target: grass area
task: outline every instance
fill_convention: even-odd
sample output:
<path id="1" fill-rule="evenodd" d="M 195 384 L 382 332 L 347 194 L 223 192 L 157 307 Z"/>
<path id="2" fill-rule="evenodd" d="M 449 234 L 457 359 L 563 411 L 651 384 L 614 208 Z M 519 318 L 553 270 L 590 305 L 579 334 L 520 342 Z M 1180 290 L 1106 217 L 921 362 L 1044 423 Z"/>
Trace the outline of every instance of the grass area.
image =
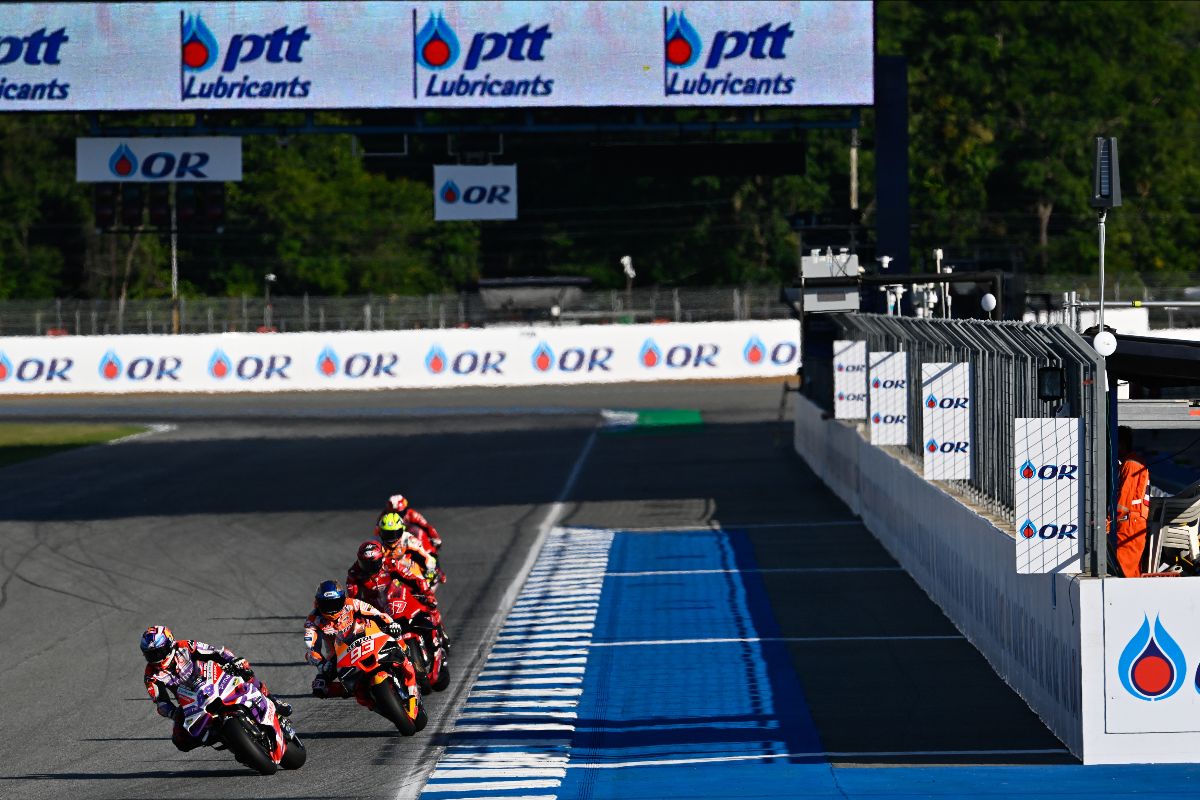
<path id="1" fill-rule="evenodd" d="M 0 423 L 0 467 L 84 446 L 106 442 L 146 430 L 143 426 L 93 423 Z"/>

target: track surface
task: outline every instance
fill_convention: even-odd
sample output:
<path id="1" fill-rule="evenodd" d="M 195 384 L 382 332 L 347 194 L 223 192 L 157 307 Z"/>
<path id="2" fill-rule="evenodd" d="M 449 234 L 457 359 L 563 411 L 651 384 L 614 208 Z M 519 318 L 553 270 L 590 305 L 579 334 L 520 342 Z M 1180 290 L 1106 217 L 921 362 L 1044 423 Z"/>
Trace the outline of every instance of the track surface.
<path id="1" fill-rule="evenodd" d="M 778 384 L 657 384 L 553 389 L 194 398 L 61 398 L 0 402 L 0 418 L 122 418 L 175 424 L 176 429 L 122 444 L 84 449 L 0 470 L 0 625 L 5 632 L 0 663 L 0 797 L 409 797 L 419 792 L 452 728 L 453 717 L 502 620 L 497 613 L 551 510 L 562 524 L 638 528 L 757 524 L 748 541 L 759 563 L 789 567 L 817 558 L 886 564 L 892 562 L 860 528 L 834 528 L 802 541 L 776 525 L 848 516 L 790 453 L 790 427 L 776 423 L 780 394 Z M 450 582 L 438 594 L 454 642 L 452 690 L 430 699 L 431 727 L 411 740 L 394 737 L 385 722 L 349 701 L 318 701 L 307 695 L 312 672 L 302 661 L 301 622 L 319 580 L 343 576 L 383 497 L 402 488 L 442 530 Z M 964 734 L 973 748 L 1057 749 L 1057 743 L 964 642 L 940 649 L 890 647 L 853 658 L 794 647 L 792 666 L 806 686 L 814 718 L 827 750 L 865 754 L 847 761 L 878 764 L 871 751 L 934 750 L 934 761 L 961 763 Z M 229 646 L 250 659 L 274 692 L 294 702 L 296 726 L 309 744 L 309 765 L 265 780 L 248 773 L 221 752 L 176 753 L 142 689 L 137 636 L 154 621 L 169 624 L 180 635 Z M 910 581 L 896 575 L 885 584 L 798 584 L 780 575 L 765 586 L 781 629 L 871 627 L 873 615 L 900 633 L 953 630 Z M 605 408 L 699 408 L 705 427 L 598 438 L 563 506 L 554 508 Z M 944 677 L 926 691 L 919 681 L 929 668 Z M 864 706 L 863 691 L 893 706 Z"/>

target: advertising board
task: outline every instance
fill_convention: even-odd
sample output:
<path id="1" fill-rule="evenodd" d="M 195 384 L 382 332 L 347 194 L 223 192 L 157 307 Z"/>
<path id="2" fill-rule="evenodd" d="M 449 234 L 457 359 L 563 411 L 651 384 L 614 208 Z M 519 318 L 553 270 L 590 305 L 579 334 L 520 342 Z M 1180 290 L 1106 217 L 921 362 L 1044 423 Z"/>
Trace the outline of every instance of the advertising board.
<path id="1" fill-rule="evenodd" d="M 834 403 L 835 419 L 864 419 L 867 415 L 867 368 L 866 343 L 861 341 L 847 340 L 835 340 L 833 344 L 834 368 Z"/>
<path id="2" fill-rule="evenodd" d="M 921 394 L 923 445 L 923 473 L 926 480 L 969 480 L 971 476 L 971 449 L 972 445 L 970 368 L 968 363 L 929 362 L 922 364 L 922 381 Z"/>
<path id="3" fill-rule="evenodd" d="M 873 445 L 904 445 L 908 443 L 909 421 L 907 354 L 903 352 L 879 351 L 870 351 L 868 361 L 868 385 L 870 440 Z"/>
<path id="4" fill-rule="evenodd" d="M 1075 418 L 1055 419 L 1033 418 L 1017 418 L 1015 422 L 1014 509 L 1017 572 L 1023 574 L 1063 572 L 1076 573 L 1081 571 L 1082 466 L 1081 441 L 1082 420 Z"/>

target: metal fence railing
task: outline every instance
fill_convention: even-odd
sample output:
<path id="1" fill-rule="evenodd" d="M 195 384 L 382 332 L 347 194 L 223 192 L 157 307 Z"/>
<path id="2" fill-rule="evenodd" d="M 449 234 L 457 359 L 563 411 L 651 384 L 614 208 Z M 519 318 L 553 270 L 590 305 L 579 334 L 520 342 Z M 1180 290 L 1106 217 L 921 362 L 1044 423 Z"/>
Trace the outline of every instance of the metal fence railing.
<path id="1" fill-rule="evenodd" d="M 662 321 L 694 322 L 788 317 L 788 309 L 778 301 L 778 287 L 742 287 L 676 288 L 639 287 L 631 291 L 574 289 L 551 295 L 545 302 L 503 303 L 488 302 L 478 293 L 372 296 L 272 296 L 268 302 L 264 296 L 210 297 L 180 298 L 180 333 L 252 332 L 264 328 L 280 331 L 400 330 L 422 328 L 471 327 L 520 323 L 599 324 Z M 165 298 L 145 300 L 94 300 L 64 299 L 0 301 L 0 336 L 139 334 L 172 333 L 172 301 Z"/>
<path id="2" fill-rule="evenodd" d="M 1020 417 L 1037 418 L 1071 417 L 1084 419 L 1083 468 L 1085 565 L 1096 574 L 1105 574 L 1107 551 L 1105 534 L 1107 467 L 1106 403 L 1103 388 L 1104 360 L 1080 335 L 1067 326 L 1012 322 L 905 318 L 865 314 L 830 315 L 836 338 L 865 341 L 869 351 L 902 351 L 908 353 L 908 385 L 921 387 L 922 365 L 928 362 L 967 362 L 970 366 L 972 393 L 972 478 L 968 481 L 948 481 L 980 507 L 1012 524 L 1014 512 L 1015 420 Z M 832 369 L 812 358 L 806 347 L 805 382 L 807 396 L 831 411 L 833 389 L 822 381 L 809 381 L 808 375 L 832 374 Z M 921 392 L 909 392 L 909 437 L 906 448 L 919 462 L 924 441 Z M 1045 367 L 1062 367 L 1065 377 L 1064 396 L 1061 402 L 1039 400 L 1038 369 Z"/>

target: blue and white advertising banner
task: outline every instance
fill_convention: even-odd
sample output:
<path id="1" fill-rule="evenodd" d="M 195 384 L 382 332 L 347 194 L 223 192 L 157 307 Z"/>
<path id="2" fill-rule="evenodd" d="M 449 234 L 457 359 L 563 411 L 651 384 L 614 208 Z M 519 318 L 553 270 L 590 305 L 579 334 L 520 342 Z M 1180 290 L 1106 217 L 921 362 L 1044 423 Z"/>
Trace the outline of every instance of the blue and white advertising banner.
<path id="1" fill-rule="evenodd" d="M 861 106 L 873 104 L 874 5 L 866 0 L 663 3 L 644 0 L 507 2 L 305 2 L 13 3 L 0 5 L 0 111 L 58 111 L 352 108 L 698 106 Z"/>
<path id="2" fill-rule="evenodd" d="M 516 165 L 473 166 L 451 165 L 435 165 L 433 182 L 435 221 L 475 220 L 515 220 L 518 215 Z"/>
<path id="3" fill-rule="evenodd" d="M 1200 684 L 1196 680 L 1200 670 L 1200 634 L 1194 622 L 1200 618 L 1200 581 L 1192 577 L 1170 580 L 1107 580 L 1103 582 L 1105 729 L 1108 733 L 1200 732 Z"/>
<path id="4" fill-rule="evenodd" d="M 971 476 L 971 402 L 970 369 L 967 363 L 930 362 L 922 364 L 922 384 L 921 391 L 924 446 L 923 451 L 923 473 L 926 480 L 969 480 Z"/>
<path id="5" fill-rule="evenodd" d="M 1082 419 L 1017 418 L 1015 422 L 1014 509 L 1016 547 L 1016 571 L 1021 574 L 1076 573 L 1081 571 L 1082 492 L 1080 488 L 1083 478 L 1081 440 Z"/>
<path id="6" fill-rule="evenodd" d="M 794 320 L 765 320 L 701 323 L 557 326 L 258 334 L 76 336 L 0 338 L 0 394 L 40 394 L 180 392 L 270 392 L 274 391 L 436 388 L 775 377 L 794 375 L 800 359 Z"/>
<path id="7" fill-rule="evenodd" d="M 76 181 L 83 182 L 206 182 L 240 181 L 242 177 L 242 139 L 238 137 L 206 137 L 160 138 L 76 138 Z"/>
<path id="8" fill-rule="evenodd" d="M 870 438 L 872 445 L 904 445 L 908 443 L 909 421 L 907 354 L 903 352 L 870 351 L 868 361 Z"/>
<path id="9" fill-rule="evenodd" d="M 865 419 L 867 415 L 867 354 L 865 342 L 852 340 L 835 340 L 833 344 L 834 378 L 834 413 L 836 419 Z"/>

